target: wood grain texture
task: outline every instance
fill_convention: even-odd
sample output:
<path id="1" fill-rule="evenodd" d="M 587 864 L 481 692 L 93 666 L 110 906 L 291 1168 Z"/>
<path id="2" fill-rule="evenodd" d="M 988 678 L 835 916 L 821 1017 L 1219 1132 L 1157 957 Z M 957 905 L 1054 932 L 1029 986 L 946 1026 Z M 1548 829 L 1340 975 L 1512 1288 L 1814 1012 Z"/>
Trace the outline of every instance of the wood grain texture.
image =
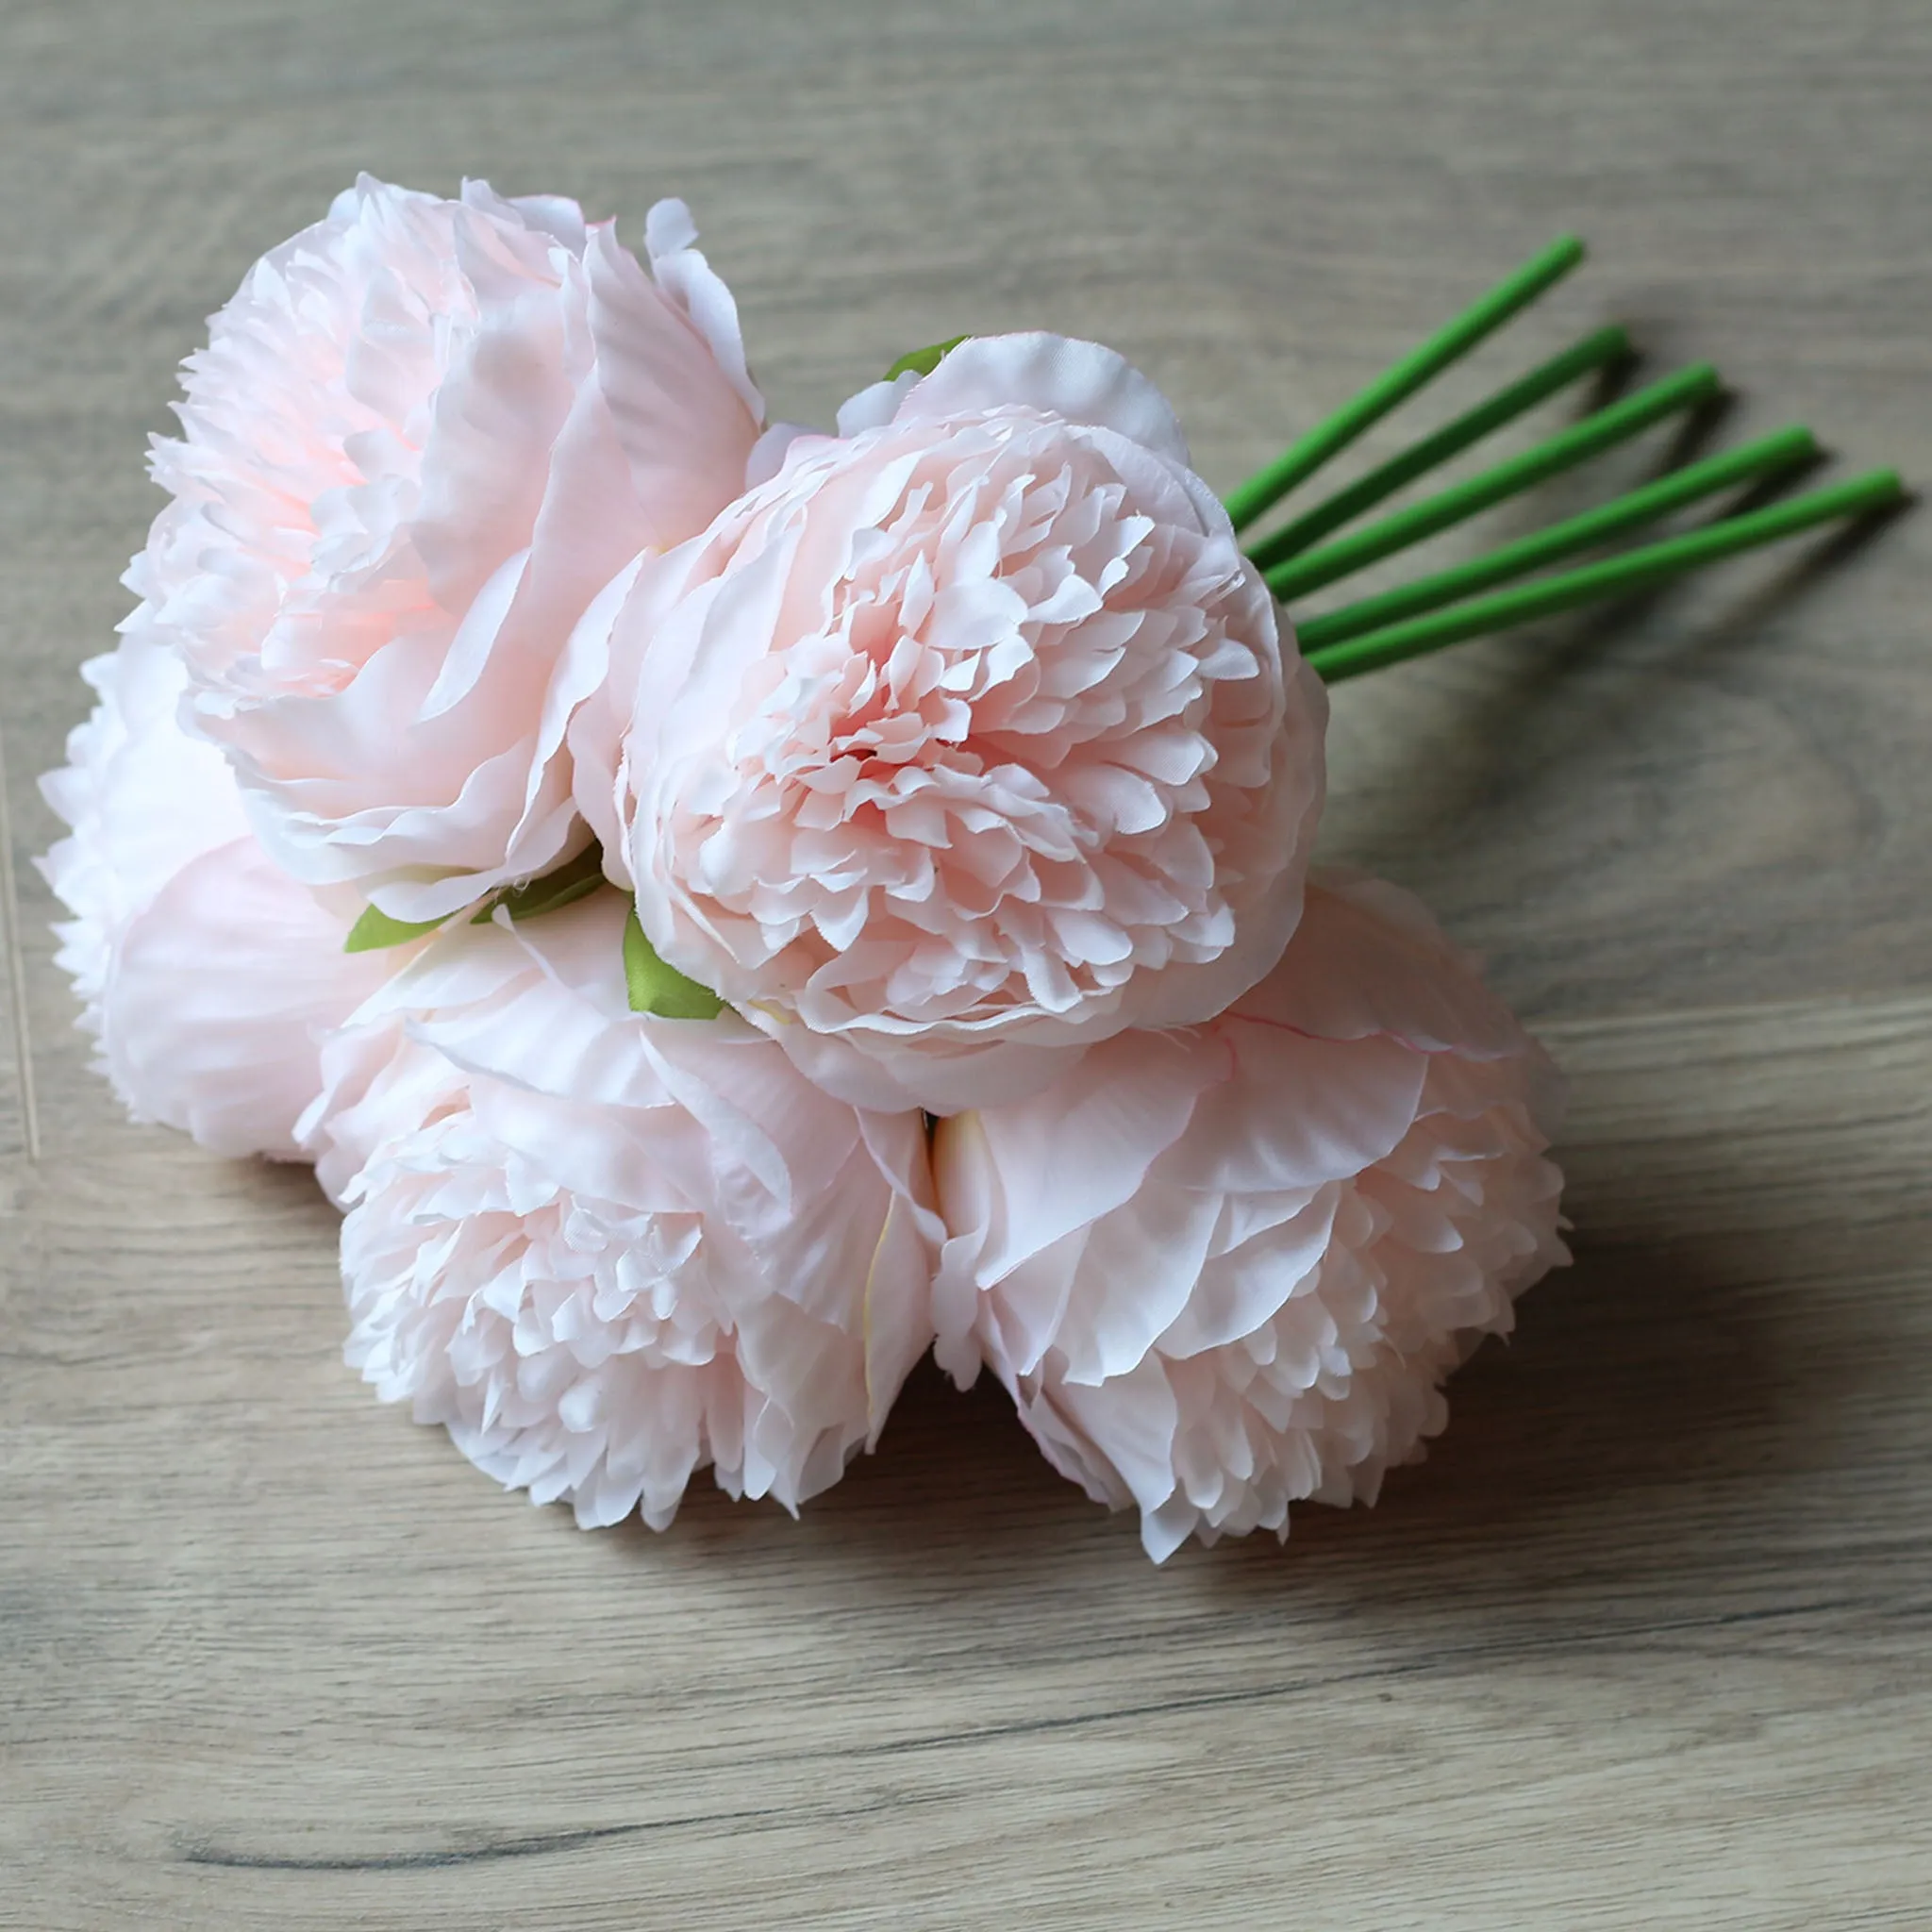
<path id="1" fill-rule="evenodd" d="M 1931 15 L 1919 0 L 1039 0 L 1036 5 L 445 0 L 14 0 L 0 15 L 0 688 L 44 1149 L 25 1158 L 17 1067 L 0 1084 L 0 1925 L 49 1932 L 121 1927 L 1919 1927 L 1932 1897 L 1932 1215 L 1931 521 L 1910 515 L 1862 545 L 1735 563 L 1699 585 L 1367 680 L 1338 694 L 1328 850 L 1420 889 L 1544 1030 L 1575 1078 L 1566 1148 L 1578 1257 L 1457 1380 L 1449 1436 L 1371 1512 L 1302 1511 L 1291 1541 L 1185 1552 L 1163 1570 L 1043 1465 L 995 1394 L 915 1380 L 880 1449 L 799 1522 L 698 1491 L 673 1532 L 593 1535 L 499 1493 L 437 1436 L 376 1407 L 341 1364 L 331 1216 L 301 1174 L 226 1163 L 118 1120 L 75 1036 L 29 858 L 54 830 L 31 786 L 85 707 L 75 671 L 127 608 L 115 578 L 157 505 L 139 462 L 208 310 L 358 168 L 447 192 L 463 173 L 572 193 L 635 226 L 658 192 L 692 200 L 780 413 L 815 418 L 899 351 L 963 329 L 1043 325 L 1117 341 L 1175 397 L 1206 474 L 1228 483 L 1500 270 L 1566 225 L 1592 239 L 1594 264 L 1443 391 L 1446 409 L 1604 316 L 1628 317 L 1665 363 L 1708 354 L 1740 388 L 1724 440 L 1802 418 L 1857 458 L 1932 476 Z M 1657 441 L 1541 507 L 1657 464 Z M 1444 557 L 1523 525 L 1500 510 Z"/>

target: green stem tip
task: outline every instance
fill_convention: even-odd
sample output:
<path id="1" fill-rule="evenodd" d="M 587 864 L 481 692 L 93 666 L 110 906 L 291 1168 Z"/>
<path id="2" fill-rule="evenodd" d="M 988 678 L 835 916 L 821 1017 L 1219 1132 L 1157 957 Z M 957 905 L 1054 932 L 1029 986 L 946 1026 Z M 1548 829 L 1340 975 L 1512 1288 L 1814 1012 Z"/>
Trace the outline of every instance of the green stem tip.
<path id="1" fill-rule="evenodd" d="M 1395 407 L 1464 355 L 1581 262 L 1586 250 L 1579 238 L 1565 235 L 1510 275 L 1434 334 L 1384 371 L 1333 414 L 1295 441 L 1285 453 L 1235 489 L 1224 503 L 1237 530 L 1246 526 Z"/>
<path id="2" fill-rule="evenodd" d="M 1270 587 L 1283 603 L 1311 591 L 1439 532 L 1631 438 L 1660 420 L 1708 400 L 1721 389 L 1716 370 L 1707 362 L 1678 372 L 1591 416 L 1517 456 L 1372 525 L 1265 572 Z"/>
<path id="3" fill-rule="evenodd" d="M 1633 352 L 1624 327 L 1610 325 L 1595 331 L 1281 528 L 1257 541 L 1249 551 L 1250 558 L 1264 572 L 1303 552 L 1328 534 L 1586 375 L 1628 358 Z"/>
<path id="4" fill-rule="evenodd" d="M 1904 501 L 1906 492 L 1896 471 L 1873 471 L 1839 486 L 1813 492 L 1556 576 L 1474 599 L 1431 615 L 1387 626 L 1308 654 L 1308 661 L 1324 682 L 1335 682 L 1464 641 L 1507 629 L 1685 574 L 1715 560 L 1839 519 L 1887 509 Z"/>
<path id="5" fill-rule="evenodd" d="M 1674 472 L 1657 481 L 1475 558 L 1298 623 L 1296 632 L 1305 654 L 1460 600 L 1607 540 L 1725 488 L 1796 468 L 1818 458 L 1820 448 L 1810 430 L 1795 425 Z"/>

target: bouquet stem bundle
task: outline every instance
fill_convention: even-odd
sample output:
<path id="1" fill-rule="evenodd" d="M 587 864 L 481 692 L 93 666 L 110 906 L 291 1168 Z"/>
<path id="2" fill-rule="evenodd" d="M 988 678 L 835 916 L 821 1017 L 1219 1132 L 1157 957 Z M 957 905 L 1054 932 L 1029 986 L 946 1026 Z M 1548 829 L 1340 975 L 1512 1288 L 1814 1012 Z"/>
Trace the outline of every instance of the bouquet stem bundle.
<path id="1" fill-rule="evenodd" d="M 1823 454 L 1811 431 L 1797 425 L 1713 458 L 1683 466 L 1641 488 L 1474 558 L 1297 623 L 1299 640 L 1314 669 L 1329 682 L 1682 575 L 1718 559 L 1846 518 L 1884 514 L 1906 500 L 1897 473 L 1884 468 L 1773 507 L 1725 515 L 1707 525 L 1504 592 L 1482 594 L 1729 487 L 1792 475 Z M 1247 552 L 1278 599 L 1291 605 L 1617 446 L 1668 417 L 1709 406 L 1723 392 L 1713 365 L 1696 362 L 1592 413 L 1519 454 L 1334 541 L 1331 534 L 1580 378 L 1628 362 L 1634 354 L 1624 327 L 1603 326 L 1251 545 Z M 1227 496 L 1224 503 L 1237 530 L 1252 525 L 1377 422 L 1565 276 L 1585 256 L 1581 242 L 1567 235 L 1518 268 Z"/>

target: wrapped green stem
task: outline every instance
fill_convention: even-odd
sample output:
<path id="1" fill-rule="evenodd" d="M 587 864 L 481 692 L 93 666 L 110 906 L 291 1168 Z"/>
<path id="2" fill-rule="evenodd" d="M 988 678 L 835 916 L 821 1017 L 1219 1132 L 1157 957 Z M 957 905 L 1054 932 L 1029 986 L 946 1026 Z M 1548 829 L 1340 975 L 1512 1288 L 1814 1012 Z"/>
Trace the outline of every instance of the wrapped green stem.
<path id="1" fill-rule="evenodd" d="M 1561 559 L 1724 489 L 1801 465 L 1818 457 L 1819 447 L 1809 429 L 1793 426 L 1674 472 L 1657 481 L 1471 560 L 1296 624 L 1298 639 L 1305 654 L 1454 603 Z"/>
<path id="2" fill-rule="evenodd" d="M 1586 375 L 1628 358 L 1631 351 L 1625 329 L 1613 325 L 1594 332 L 1317 506 L 1293 522 L 1259 540 L 1248 552 L 1252 560 L 1265 572 L 1299 554 L 1323 538 Z"/>
<path id="3" fill-rule="evenodd" d="M 1413 350 L 1397 360 L 1329 417 L 1304 435 L 1280 457 L 1236 488 L 1224 501 L 1236 529 L 1248 525 L 1407 398 L 1460 358 L 1577 265 L 1585 255 L 1582 242 L 1565 235 L 1506 278 Z"/>
<path id="4" fill-rule="evenodd" d="M 1420 541 L 1630 439 L 1660 420 L 1711 399 L 1721 388 L 1717 371 L 1706 362 L 1681 371 L 1590 417 L 1524 452 L 1390 517 L 1264 573 L 1276 596 L 1286 603 Z"/>
<path id="5" fill-rule="evenodd" d="M 1895 471 L 1880 469 L 1836 487 L 1813 492 L 1553 577 L 1504 591 L 1311 652 L 1307 661 L 1325 681 L 1331 683 L 1459 642 L 1629 592 L 1697 569 L 1710 562 L 1840 519 L 1888 508 L 1904 500 L 1904 488 Z"/>

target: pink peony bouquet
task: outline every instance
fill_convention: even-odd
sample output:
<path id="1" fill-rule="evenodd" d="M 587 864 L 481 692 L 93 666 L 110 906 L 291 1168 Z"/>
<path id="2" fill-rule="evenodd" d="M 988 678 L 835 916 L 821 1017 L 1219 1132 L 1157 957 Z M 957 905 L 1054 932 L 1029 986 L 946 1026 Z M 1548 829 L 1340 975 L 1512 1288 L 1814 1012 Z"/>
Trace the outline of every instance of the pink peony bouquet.
<path id="1" fill-rule="evenodd" d="M 1140 1522 L 1148 1553 L 1287 1523 L 1293 1501 L 1363 1502 L 1443 1424 L 1442 1378 L 1563 1253 L 1551 1065 L 1413 899 L 1385 883 L 1310 867 L 1324 791 L 1324 682 L 1675 572 L 1896 495 L 1890 473 L 1742 513 L 1551 576 L 1534 572 L 1727 485 L 1791 471 L 1814 447 L 1801 429 L 1712 458 L 1454 570 L 1291 624 L 1282 606 L 1697 401 L 1716 381 L 1699 368 L 1603 407 L 1529 451 L 1371 524 L 1374 505 L 1567 384 L 1628 358 L 1621 330 L 1603 330 L 1245 550 L 1238 532 L 1574 263 L 1568 241 L 1517 273 L 1224 502 L 1196 475 L 1168 403 L 1115 352 L 1044 333 L 967 339 L 916 353 L 845 404 L 830 434 L 766 421 L 731 300 L 677 201 L 651 210 L 641 259 L 566 199 L 416 194 L 366 178 L 252 269 L 186 367 L 180 434 L 153 452 L 168 502 L 125 581 L 139 599 L 116 650 L 83 668 L 99 699 L 44 791 L 71 830 L 42 863 L 71 916 L 58 930 L 102 1068 L 133 1118 L 179 1127 L 219 1153 L 308 1160 L 340 1209 L 350 1364 L 501 1482 L 596 1524 L 669 1524 L 693 1474 L 794 1509 L 876 1442 L 904 1378 L 928 1351 L 962 1387 L 990 1367 L 1054 1467 Z"/>

